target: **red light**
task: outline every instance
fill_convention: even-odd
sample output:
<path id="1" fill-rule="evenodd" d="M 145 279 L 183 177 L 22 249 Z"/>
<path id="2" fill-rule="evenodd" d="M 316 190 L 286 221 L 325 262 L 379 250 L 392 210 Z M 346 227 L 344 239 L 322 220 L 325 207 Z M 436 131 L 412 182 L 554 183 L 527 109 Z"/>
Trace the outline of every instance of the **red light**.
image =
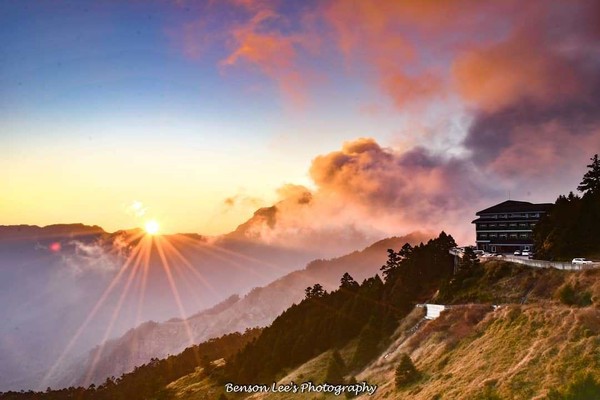
<path id="1" fill-rule="evenodd" d="M 59 252 L 61 249 L 61 244 L 58 242 L 54 242 L 49 245 L 49 247 L 50 251 L 55 252 Z"/>

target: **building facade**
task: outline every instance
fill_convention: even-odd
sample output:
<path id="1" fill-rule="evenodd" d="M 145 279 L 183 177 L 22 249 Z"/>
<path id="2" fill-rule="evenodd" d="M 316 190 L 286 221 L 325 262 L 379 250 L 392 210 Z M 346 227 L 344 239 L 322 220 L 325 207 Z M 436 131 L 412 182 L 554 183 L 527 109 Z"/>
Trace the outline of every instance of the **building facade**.
<path id="1" fill-rule="evenodd" d="M 533 236 L 532 232 L 535 225 L 544 214 L 548 212 L 552 204 L 548 203 L 535 204 L 521 201 L 509 200 L 475 213 L 479 217 L 472 222 L 476 227 L 476 237 L 477 249 L 494 253 L 504 253 L 513 252 L 516 250 L 533 250 Z"/>

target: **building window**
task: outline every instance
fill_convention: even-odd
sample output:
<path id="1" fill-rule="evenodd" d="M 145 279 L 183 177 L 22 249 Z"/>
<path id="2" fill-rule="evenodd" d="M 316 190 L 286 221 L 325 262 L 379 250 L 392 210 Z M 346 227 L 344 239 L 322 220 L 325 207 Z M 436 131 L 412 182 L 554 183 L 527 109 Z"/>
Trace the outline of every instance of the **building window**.
<path id="1" fill-rule="evenodd" d="M 495 233 L 490 233 L 489 236 L 491 238 L 496 238 L 497 236 L 497 234 Z"/>
<path id="2" fill-rule="evenodd" d="M 507 239 L 508 235 L 505 233 L 500 233 L 499 235 L 500 239 Z"/>
<path id="3" fill-rule="evenodd" d="M 517 226 L 517 224 L 516 223 L 512 223 L 508 225 L 512 228 L 516 228 Z"/>
<path id="4" fill-rule="evenodd" d="M 493 224 L 489 224 L 490 229 L 491 228 L 495 228 L 497 226 L 494 222 Z"/>
<path id="5" fill-rule="evenodd" d="M 481 239 L 485 239 L 489 236 L 488 235 L 484 233 L 480 233 L 482 234 L 479 234 L 479 238 Z"/>
<path id="6" fill-rule="evenodd" d="M 501 223 L 497 225 L 500 226 L 498 227 L 504 228 L 508 225 L 505 223 Z"/>
<path id="7" fill-rule="evenodd" d="M 515 239 L 517 238 L 517 234 L 515 233 L 511 233 L 510 236 L 511 239 Z"/>
<path id="8" fill-rule="evenodd" d="M 519 227 L 526 228 L 528 227 L 528 224 L 526 223 L 521 223 L 520 222 Z"/>
<path id="9" fill-rule="evenodd" d="M 479 228 L 487 228 L 487 224 L 479 224 Z"/>
<path id="10" fill-rule="evenodd" d="M 520 238 L 525 238 L 525 239 L 529 237 L 530 236 L 526 233 L 522 233 L 518 236 L 520 236 Z"/>

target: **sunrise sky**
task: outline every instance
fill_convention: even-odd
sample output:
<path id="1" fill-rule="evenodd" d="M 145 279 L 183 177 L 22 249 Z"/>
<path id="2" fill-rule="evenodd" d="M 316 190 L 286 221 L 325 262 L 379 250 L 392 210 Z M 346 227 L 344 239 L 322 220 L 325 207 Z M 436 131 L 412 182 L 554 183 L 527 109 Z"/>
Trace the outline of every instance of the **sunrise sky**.
<path id="1" fill-rule="evenodd" d="M 600 45 L 600 10 L 596 1 L 366 1 L 362 0 L 64 1 L 2 1 L 0 12 L 0 224 L 46 224 L 76 222 L 99 225 L 110 231 L 142 225 L 155 218 L 164 232 L 226 233 L 248 219 L 257 208 L 280 202 L 277 227 L 289 234 L 301 233 L 319 223 L 325 232 L 366 229 L 387 234 L 452 225 L 458 231 L 471 232 L 470 218 L 476 210 L 507 199 L 553 202 L 557 195 L 575 189 L 590 157 L 600 150 Z"/>

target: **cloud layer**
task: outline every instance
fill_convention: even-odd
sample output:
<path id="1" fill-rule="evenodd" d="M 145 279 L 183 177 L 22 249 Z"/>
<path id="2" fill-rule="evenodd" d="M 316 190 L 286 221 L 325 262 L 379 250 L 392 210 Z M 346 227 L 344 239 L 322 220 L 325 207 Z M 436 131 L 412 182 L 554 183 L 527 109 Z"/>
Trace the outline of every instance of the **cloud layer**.
<path id="1" fill-rule="evenodd" d="M 347 1 L 303 2 L 302 7 L 281 1 L 231 1 L 238 12 L 236 22 L 224 28 L 228 53 L 221 62 L 221 67 L 252 67 L 273 80 L 287 96 L 306 99 L 318 85 L 314 75 L 366 79 L 399 114 L 416 121 L 446 114 L 449 121 L 457 112 L 469 122 L 460 133 L 442 126 L 410 148 L 389 149 L 368 138 L 349 141 L 339 150 L 315 157 L 309 171 L 316 188 L 307 202 L 300 203 L 284 195 L 277 207 L 275 226 L 302 227 L 328 220 L 340 227 L 366 225 L 379 232 L 410 227 L 434 227 L 452 224 L 449 215 L 469 215 L 480 203 L 502 201 L 511 191 L 530 201 L 552 201 L 556 195 L 575 188 L 588 158 L 600 148 L 600 77 L 600 6 L 594 0 L 529 2 L 516 1 L 482 2 L 472 0 L 428 1 Z M 447 149 L 430 146 L 428 140 L 455 135 Z M 315 65 L 330 66 L 316 74 Z M 378 136 L 376 127 L 365 136 Z M 468 230 L 464 221 L 458 230 Z"/>
<path id="2" fill-rule="evenodd" d="M 494 191 L 484 180 L 470 162 L 456 158 L 447 158 L 433 154 L 424 148 L 414 148 L 403 151 L 381 147 L 373 138 L 360 138 L 345 143 L 341 149 L 316 157 L 312 162 L 309 172 L 316 188 L 312 190 L 298 185 L 287 185 L 279 190 L 280 199 L 274 206 L 258 210 L 252 219 L 240 227 L 237 232 L 247 237 L 307 248 L 326 247 L 339 253 L 357 248 L 384 236 L 396 235 L 414 231 L 442 230 L 452 226 L 454 234 L 463 240 L 469 236 L 471 228 L 463 223 L 469 220 L 474 207 L 485 202 Z"/>

